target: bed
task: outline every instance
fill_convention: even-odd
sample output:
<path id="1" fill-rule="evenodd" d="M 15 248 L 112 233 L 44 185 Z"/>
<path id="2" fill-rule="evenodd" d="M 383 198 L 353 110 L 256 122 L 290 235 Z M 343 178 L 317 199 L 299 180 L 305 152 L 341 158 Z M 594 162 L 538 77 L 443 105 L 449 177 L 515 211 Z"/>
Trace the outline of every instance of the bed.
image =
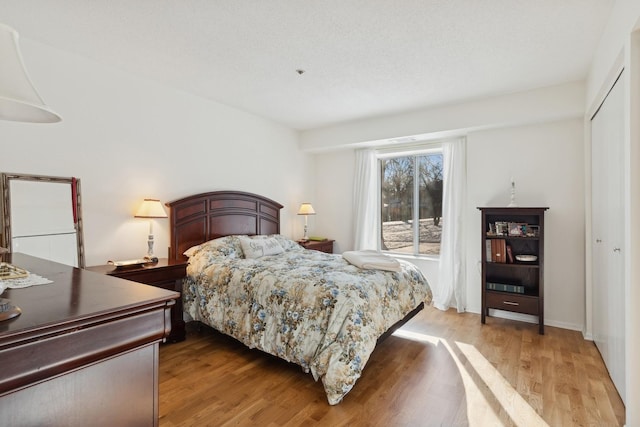
<path id="1" fill-rule="evenodd" d="M 304 249 L 294 241 L 280 235 L 280 204 L 262 196 L 244 192 L 218 191 L 191 196 L 169 203 L 171 238 L 170 257 L 176 259 L 190 259 L 182 294 L 185 320 L 201 322 L 235 338 L 249 347 L 258 349 L 299 365 L 316 379 L 322 381 L 329 404 L 336 405 L 350 391 L 361 374 L 377 343 L 411 318 L 431 300 L 431 291 L 422 273 L 410 263 L 402 262 L 398 272 L 359 268 L 344 260 L 342 256 Z"/>

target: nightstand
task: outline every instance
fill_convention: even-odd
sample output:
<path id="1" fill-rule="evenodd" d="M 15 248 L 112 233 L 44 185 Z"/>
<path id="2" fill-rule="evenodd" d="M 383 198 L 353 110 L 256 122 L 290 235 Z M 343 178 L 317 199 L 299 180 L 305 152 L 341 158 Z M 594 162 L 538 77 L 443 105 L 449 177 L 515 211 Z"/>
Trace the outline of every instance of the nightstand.
<path id="1" fill-rule="evenodd" d="M 113 265 L 102 265 L 87 267 L 87 270 L 153 286 L 182 293 L 182 282 L 186 275 L 186 270 L 188 263 L 186 260 L 182 261 L 168 260 L 167 258 L 160 258 L 157 263 L 152 263 L 137 267 L 116 269 Z M 168 342 L 176 342 L 185 340 L 185 323 L 183 319 L 182 300 L 180 296 L 171 310 L 171 331 L 167 339 Z"/>
<path id="2" fill-rule="evenodd" d="M 331 254 L 333 253 L 333 248 L 334 240 L 313 241 L 309 240 L 305 241 L 303 240 L 299 240 L 298 243 L 306 249 L 315 250 Z"/>

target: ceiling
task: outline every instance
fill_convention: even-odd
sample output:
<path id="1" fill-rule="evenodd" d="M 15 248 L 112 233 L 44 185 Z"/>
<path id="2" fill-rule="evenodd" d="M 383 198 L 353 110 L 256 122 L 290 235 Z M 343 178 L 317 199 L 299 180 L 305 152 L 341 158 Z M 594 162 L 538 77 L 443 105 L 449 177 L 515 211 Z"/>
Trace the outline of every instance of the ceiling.
<path id="1" fill-rule="evenodd" d="M 0 21 L 16 29 L 21 37 L 94 59 L 99 62 L 169 86 L 262 116 L 301 131 L 353 120 L 391 114 L 584 79 L 615 0 L 193 0 L 0 0 Z"/>

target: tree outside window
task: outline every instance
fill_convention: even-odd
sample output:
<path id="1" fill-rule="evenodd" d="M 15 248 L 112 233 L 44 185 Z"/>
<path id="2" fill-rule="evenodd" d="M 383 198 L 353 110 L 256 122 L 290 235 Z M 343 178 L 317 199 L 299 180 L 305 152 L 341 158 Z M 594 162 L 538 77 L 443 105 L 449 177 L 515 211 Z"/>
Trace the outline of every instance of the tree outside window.
<path id="1" fill-rule="evenodd" d="M 382 249 L 390 252 L 420 255 L 440 255 L 443 177 L 442 151 L 431 151 L 425 154 L 380 159 L 381 175 L 381 195 Z"/>

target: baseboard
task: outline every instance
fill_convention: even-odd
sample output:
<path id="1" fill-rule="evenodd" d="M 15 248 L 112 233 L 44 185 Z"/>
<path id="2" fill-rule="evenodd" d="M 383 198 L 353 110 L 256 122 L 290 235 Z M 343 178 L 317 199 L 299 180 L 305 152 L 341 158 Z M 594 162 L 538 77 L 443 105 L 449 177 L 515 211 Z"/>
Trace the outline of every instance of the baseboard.
<path id="1" fill-rule="evenodd" d="M 490 317 L 502 318 L 504 319 L 520 321 L 534 324 L 538 324 L 538 317 L 524 314 L 492 309 L 490 309 Z M 556 327 L 564 329 L 578 331 L 582 333 L 585 340 L 592 340 L 592 338 L 584 334 L 584 325 L 580 324 L 574 324 L 566 322 L 558 321 L 552 319 L 546 318 L 544 324 L 547 326 Z M 477 314 L 481 314 L 480 310 L 476 311 L 470 309 L 466 311 Z"/>

